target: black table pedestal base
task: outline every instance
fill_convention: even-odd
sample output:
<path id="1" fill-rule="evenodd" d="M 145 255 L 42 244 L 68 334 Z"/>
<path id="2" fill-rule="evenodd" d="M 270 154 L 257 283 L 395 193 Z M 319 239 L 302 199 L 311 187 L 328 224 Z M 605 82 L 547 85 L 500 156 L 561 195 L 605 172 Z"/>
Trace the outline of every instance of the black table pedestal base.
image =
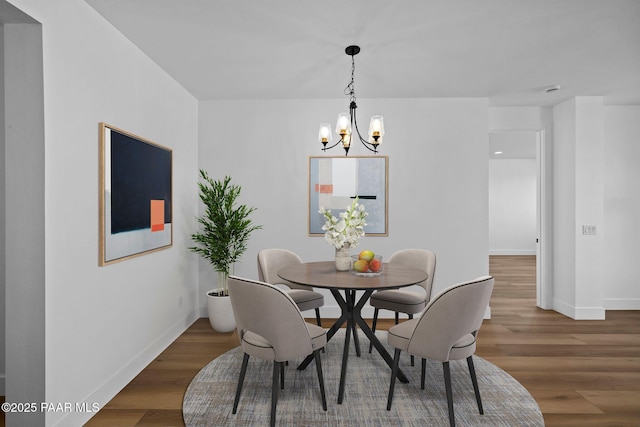
<path id="1" fill-rule="evenodd" d="M 356 303 L 356 290 L 345 290 L 345 297 L 343 298 L 338 289 L 332 289 L 330 290 L 341 308 L 342 312 L 341 316 L 327 332 L 327 342 L 331 339 L 342 325 L 347 322 L 346 329 L 338 399 L 338 404 L 342 403 L 344 395 L 348 358 L 349 348 L 352 331 L 357 357 L 361 356 L 357 330 L 358 326 L 364 333 L 391 369 L 393 365 L 393 359 L 368 325 L 362 317 L 361 312 L 363 306 L 369 299 L 374 290 L 365 290 L 364 293 Z M 314 357 L 311 353 L 296 369 L 301 370 L 305 369 Z M 408 383 L 408 380 L 402 371 L 398 368 L 397 378 L 404 383 Z"/>

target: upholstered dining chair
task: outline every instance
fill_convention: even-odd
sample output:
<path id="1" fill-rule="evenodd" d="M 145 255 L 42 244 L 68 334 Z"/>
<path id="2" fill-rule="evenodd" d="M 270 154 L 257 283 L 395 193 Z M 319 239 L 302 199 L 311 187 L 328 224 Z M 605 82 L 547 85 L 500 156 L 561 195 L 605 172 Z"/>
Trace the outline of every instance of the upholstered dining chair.
<path id="1" fill-rule="evenodd" d="M 428 273 L 428 278 L 419 284 L 424 290 L 424 292 L 401 289 L 392 289 L 375 292 L 370 298 L 370 305 L 374 307 L 374 316 L 372 326 L 372 331 L 375 332 L 379 310 L 384 309 L 390 310 L 395 312 L 395 324 L 399 324 L 399 313 L 405 313 L 411 319 L 425 308 L 427 303 L 430 299 L 436 264 L 436 255 L 431 251 L 423 249 L 405 249 L 393 253 L 388 260 L 388 264 L 400 265 L 404 265 L 408 267 L 422 269 Z M 412 355 L 411 361 L 412 367 L 414 364 L 414 359 Z M 372 344 L 370 344 L 369 350 L 370 354 L 372 350 Z"/>
<path id="2" fill-rule="evenodd" d="M 387 406 L 387 410 L 391 409 L 392 401 L 401 350 L 423 358 L 421 381 L 421 388 L 424 389 L 426 364 L 425 358 L 441 361 L 443 366 L 450 425 L 455 426 L 452 391 L 449 361 L 466 359 L 480 415 L 484 414 L 472 356 L 475 352 L 477 334 L 488 306 L 494 283 L 493 276 L 484 276 L 474 280 L 454 285 L 438 293 L 428 304 L 421 316 L 392 327 L 388 331 L 388 344 L 395 348 Z"/>
<path id="3" fill-rule="evenodd" d="M 324 305 L 324 296 L 320 293 L 315 291 L 309 287 L 295 284 L 287 281 L 279 277 L 277 273 L 281 268 L 302 263 L 301 258 L 293 252 L 285 249 L 264 249 L 259 252 L 257 257 L 258 265 L 258 272 L 259 280 L 274 285 L 285 285 L 288 289 L 284 290 L 296 303 L 300 311 L 315 310 L 317 326 L 321 326 L 321 320 L 319 308 Z"/>
<path id="4" fill-rule="evenodd" d="M 280 387 L 284 389 L 284 361 L 313 354 L 315 359 L 323 409 L 327 411 L 324 383 L 319 350 L 327 344 L 326 332 L 323 328 L 306 322 L 297 306 L 291 297 L 281 289 L 267 283 L 231 276 L 229 280 L 229 292 L 242 350 L 244 354 L 232 413 L 236 414 L 248 363 L 250 356 L 273 361 L 272 394 L 270 425 L 275 426 L 276 410 L 278 394 L 278 382 L 280 378 Z"/>

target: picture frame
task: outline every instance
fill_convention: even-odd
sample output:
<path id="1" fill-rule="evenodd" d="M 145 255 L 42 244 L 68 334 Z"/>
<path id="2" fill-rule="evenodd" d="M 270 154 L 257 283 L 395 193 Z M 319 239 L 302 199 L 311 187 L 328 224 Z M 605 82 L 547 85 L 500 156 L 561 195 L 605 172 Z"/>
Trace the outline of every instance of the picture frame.
<path id="1" fill-rule="evenodd" d="M 322 228 L 326 219 L 318 212 L 321 207 L 331 211 L 334 216 L 338 217 L 339 213 L 344 211 L 357 196 L 359 203 L 363 204 L 368 215 L 366 221 L 365 232 L 367 236 L 388 236 L 388 156 L 364 156 L 342 157 L 310 156 L 308 172 L 308 207 L 308 235 L 313 236 L 321 236 L 325 234 Z"/>
<path id="2" fill-rule="evenodd" d="M 103 122 L 99 122 L 99 222 L 99 265 L 103 266 L 172 247 L 173 242 L 172 201 L 172 150 L 146 139 Z"/>

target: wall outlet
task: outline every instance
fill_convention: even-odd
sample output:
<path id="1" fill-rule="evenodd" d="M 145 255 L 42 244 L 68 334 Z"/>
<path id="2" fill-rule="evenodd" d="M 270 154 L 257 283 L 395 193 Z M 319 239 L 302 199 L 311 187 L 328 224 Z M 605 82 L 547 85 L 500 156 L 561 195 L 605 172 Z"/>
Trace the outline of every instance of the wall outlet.
<path id="1" fill-rule="evenodd" d="M 597 229 L 596 225 L 583 225 L 582 228 L 582 234 L 585 235 L 597 235 Z"/>

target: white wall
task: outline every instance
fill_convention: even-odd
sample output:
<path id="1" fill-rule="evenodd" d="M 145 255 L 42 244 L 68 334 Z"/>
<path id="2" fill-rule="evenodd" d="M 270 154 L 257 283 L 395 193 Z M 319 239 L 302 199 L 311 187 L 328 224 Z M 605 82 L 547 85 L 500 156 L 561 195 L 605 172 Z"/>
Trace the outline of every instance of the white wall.
<path id="1" fill-rule="evenodd" d="M 389 156 L 389 237 L 364 237 L 357 249 L 369 248 L 385 256 L 403 248 L 420 247 L 433 250 L 437 256 L 435 291 L 460 281 L 488 273 L 488 131 L 486 99 L 361 99 L 357 115 L 364 124 L 374 112 L 385 116 L 386 133 L 380 154 Z M 260 249 L 272 247 L 290 248 L 306 260 L 331 260 L 335 252 L 322 238 L 307 236 L 308 194 L 308 156 L 323 156 L 317 134 L 319 123 L 331 120 L 347 107 L 348 99 L 335 100 L 215 101 L 200 103 L 199 165 L 216 177 L 231 175 L 234 182 L 243 187 L 242 201 L 258 208 L 253 218 L 265 228 L 252 235 L 246 255 L 235 269 L 236 274 L 257 278 L 256 255 Z M 200 265 L 200 293 L 214 287 L 215 275 L 203 260 Z M 339 313 L 337 307 L 328 293 L 323 316 Z M 349 156 L 370 154 L 358 143 L 352 145 Z M 329 155 L 343 156 L 342 148 L 335 148 Z M 204 299 L 201 308 L 204 316 Z"/>
<path id="2" fill-rule="evenodd" d="M 45 215 L 46 292 L 44 296 L 46 319 L 46 402 L 105 403 L 198 317 L 197 258 L 187 250 L 197 214 L 197 101 L 144 55 L 82 0 L 14 0 L 14 5 L 42 23 L 44 68 L 45 164 Z M 98 124 L 101 120 L 173 149 L 173 201 L 174 243 L 173 248 L 105 267 L 98 267 Z M 47 413 L 47 425 L 81 425 L 91 413 Z"/>
<path id="3" fill-rule="evenodd" d="M 604 226 L 602 232 L 604 240 L 603 262 L 604 266 L 604 278 L 603 283 L 604 303 L 606 309 L 640 309 L 640 288 L 638 284 L 636 267 L 640 253 L 640 229 L 637 222 L 640 217 L 640 192 L 637 187 L 640 182 L 640 146 L 640 106 L 604 106 L 604 113 Z"/>
<path id="4" fill-rule="evenodd" d="M 555 270 L 554 309 L 568 316 L 578 319 L 599 319 L 604 318 L 602 270 L 603 186 L 602 129 L 603 125 L 602 102 L 601 97 L 578 97 L 566 101 L 554 107 L 554 186 Z M 582 235 L 582 225 L 594 225 L 601 231 L 595 235 Z"/>
<path id="5" fill-rule="evenodd" d="M 489 159 L 489 253 L 493 255 L 536 255 L 536 239 L 537 233 L 536 226 L 536 159 Z"/>
<path id="6" fill-rule="evenodd" d="M 576 224 L 578 228 L 576 237 L 576 318 L 604 319 L 603 290 L 603 218 L 603 182 L 604 178 L 603 141 L 603 110 L 602 97 L 576 97 L 576 186 L 575 190 L 576 210 Z M 584 235 L 581 228 L 585 225 L 594 225 L 601 231 L 594 235 Z"/>

